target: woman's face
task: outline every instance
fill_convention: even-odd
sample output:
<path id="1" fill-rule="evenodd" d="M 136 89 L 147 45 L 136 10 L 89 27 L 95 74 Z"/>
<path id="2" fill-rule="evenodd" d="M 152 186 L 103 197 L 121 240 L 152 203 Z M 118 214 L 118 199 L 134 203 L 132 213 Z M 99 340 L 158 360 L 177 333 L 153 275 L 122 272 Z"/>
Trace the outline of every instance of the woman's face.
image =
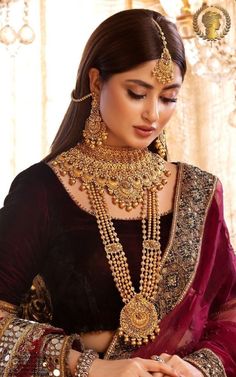
<path id="1" fill-rule="evenodd" d="M 115 74 L 106 82 L 100 84 L 100 109 L 101 115 L 107 127 L 108 133 L 108 137 L 106 143 L 111 146 L 123 147 L 142 148 L 148 147 L 161 132 L 175 110 L 178 93 L 182 82 L 182 78 L 179 67 L 174 63 L 174 78 L 172 82 L 164 85 L 157 82 L 156 78 L 151 74 L 157 60 L 153 60 L 145 63 L 133 69 L 123 73 Z"/>

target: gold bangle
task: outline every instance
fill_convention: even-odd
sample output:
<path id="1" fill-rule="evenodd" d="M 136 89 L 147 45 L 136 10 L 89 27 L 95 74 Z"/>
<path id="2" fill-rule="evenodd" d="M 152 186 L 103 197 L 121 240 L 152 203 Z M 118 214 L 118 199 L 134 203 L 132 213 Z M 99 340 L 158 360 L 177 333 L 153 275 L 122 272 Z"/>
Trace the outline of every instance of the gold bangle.
<path id="1" fill-rule="evenodd" d="M 98 353 L 93 350 L 89 349 L 82 353 L 80 357 L 76 366 L 76 370 L 74 376 L 75 377 L 88 377 L 89 373 L 89 371 L 94 360 L 98 358 L 100 358 L 99 357 Z"/>

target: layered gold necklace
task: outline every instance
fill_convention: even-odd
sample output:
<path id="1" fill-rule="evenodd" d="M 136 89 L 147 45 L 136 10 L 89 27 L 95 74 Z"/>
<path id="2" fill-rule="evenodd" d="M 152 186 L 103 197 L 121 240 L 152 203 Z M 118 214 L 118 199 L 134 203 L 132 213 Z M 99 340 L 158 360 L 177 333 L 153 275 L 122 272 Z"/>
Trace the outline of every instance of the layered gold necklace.
<path id="1" fill-rule="evenodd" d="M 52 163 L 56 172 L 69 178 L 69 184 L 74 185 L 78 180 L 81 184 L 80 188 L 87 192 L 93 210 L 96 216 L 99 230 L 106 254 L 115 283 L 124 304 L 120 314 L 120 321 L 119 336 L 124 337 L 124 341 L 139 346 L 155 338 L 160 331 L 158 315 L 154 303 L 160 278 L 161 249 L 160 244 L 160 220 L 158 196 L 158 191 L 162 189 L 167 182 L 167 177 L 171 174 L 165 167 L 165 161 L 159 156 L 146 149 L 142 150 L 123 148 L 114 148 L 106 146 L 100 146 L 95 149 L 90 148 L 83 143 L 58 156 Z M 104 191 L 112 196 L 112 202 L 129 211 L 141 204 L 142 231 L 143 235 L 142 256 L 139 292 L 135 292 L 132 282 L 126 256 L 115 229 L 105 201 Z"/>

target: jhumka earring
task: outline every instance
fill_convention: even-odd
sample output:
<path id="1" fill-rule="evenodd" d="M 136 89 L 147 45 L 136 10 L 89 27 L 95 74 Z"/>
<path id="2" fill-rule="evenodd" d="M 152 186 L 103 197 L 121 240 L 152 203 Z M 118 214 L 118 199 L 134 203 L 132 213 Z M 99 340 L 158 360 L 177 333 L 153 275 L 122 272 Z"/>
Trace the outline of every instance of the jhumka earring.
<path id="1" fill-rule="evenodd" d="M 164 129 L 161 134 L 158 137 L 155 142 L 155 146 L 158 154 L 160 157 L 164 159 L 167 155 L 167 151 L 166 134 Z"/>
<path id="2" fill-rule="evenodd" d="M 91 112 L 88 119 L 86 120 L 85 127 L 83 134 L 86 144 L 93 148 L 97 146 L 102 145 L 105 140 L 107 139 L 107 135 L 106 126 L 101 117 L 100 112 L 99 105 L 97 97 L 93 94 L 91 108 Z"/>
<path id="3" fill-rule="evenodd" d="M 160 59 L 158 59 L 152 72 L 153 75 L 157 80 L 159 83 L 164 84 L 168 83 L 172 81 L 174 77 L 173 68 L 173 64 L 171 56 L 169 51 L 167 47 L 167 44 L 165 36 L 159 24 L 153 19 L 153 21 L 157 27 L 159 31 L 162 40 L 163 46 L 163 50 Z"/>
<path id="4" fill-rule="evenodd" d="M 85 123 L 85 129 L 83 130 L 83 134 L 85 142 L 88 145 L 92 148 L 94 148 L 98 146 L 103 144 L 103 143 L 107 138 L 108 132 L 107 134 L 106 126 L 101 117 L 99 106 L 98 98 L 97 97 L 94 93 L 90 93 L 83 97 L 77 100 L 74 96 L 74 92 L 73 90 L 71 97 L 72 101 L 75 102 L 81 102 L 92 96 L 91 110 L 90 114 Z"/>

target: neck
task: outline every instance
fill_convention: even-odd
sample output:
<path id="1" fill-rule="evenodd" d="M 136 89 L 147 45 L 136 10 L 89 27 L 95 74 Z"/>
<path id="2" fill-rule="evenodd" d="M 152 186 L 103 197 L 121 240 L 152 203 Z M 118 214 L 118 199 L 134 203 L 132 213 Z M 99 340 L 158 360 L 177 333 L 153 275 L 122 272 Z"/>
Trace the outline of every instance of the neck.
<path id="1" fill-rule="evenodd" d="M 97 160 L 109 161 L 114 162 L 131 162 L 138 161 L 142 159 L 152 153 L 146 148 L 142 149 L 138 149 L 130 147 L 120 147 L 105 145 L 104 144 L 95 148 L 91 148 L 84 143 L 78 144 L 79 151 L 85 154 L 95 158 Z"/>

